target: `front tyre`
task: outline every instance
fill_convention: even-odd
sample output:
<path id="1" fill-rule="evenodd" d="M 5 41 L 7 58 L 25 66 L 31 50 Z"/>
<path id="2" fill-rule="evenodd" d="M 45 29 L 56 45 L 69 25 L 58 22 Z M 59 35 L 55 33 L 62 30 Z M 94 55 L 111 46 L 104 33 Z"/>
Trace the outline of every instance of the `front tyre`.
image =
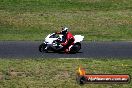
<path id="1" fill-rule="evenodd" d="M 45 49 L 47 45 L 44 43 L 42 43 L 39 47 L 39 51 L 42 52 L 46 52 L 48 50 L 45 50 Z"/>

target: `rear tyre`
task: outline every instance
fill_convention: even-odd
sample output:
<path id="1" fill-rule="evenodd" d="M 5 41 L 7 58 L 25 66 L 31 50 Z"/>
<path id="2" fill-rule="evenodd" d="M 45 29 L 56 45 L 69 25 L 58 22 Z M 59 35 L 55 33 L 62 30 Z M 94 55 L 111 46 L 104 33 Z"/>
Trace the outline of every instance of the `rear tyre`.
<path id="1" fill-rule="evenodd" d="M 75 53 L 79 52 L 79 51 L 81 48 L 81 43 L 78 42 L 74 44 L 70 51 L 71 53 Z"/>
<path id="2" fill-rule="evenodd" d="M 42 52 L 47 52 L 47 50 L 45 50 L 45 49 L 47 45 L 44 43 L 42 43 L 39 47 L 39 51 Z"/>

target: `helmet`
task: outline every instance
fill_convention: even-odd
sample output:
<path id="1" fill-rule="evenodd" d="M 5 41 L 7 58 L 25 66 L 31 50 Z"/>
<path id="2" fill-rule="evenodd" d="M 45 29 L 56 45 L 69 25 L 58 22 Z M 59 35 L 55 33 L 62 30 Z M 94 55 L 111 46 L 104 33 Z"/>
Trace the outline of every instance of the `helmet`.
<path id="1" fill-rule="evenodd" d="M 63 27 L 61 32 L 63 33 L 61 34 L 66 34 L 68 32 L 68 28 L 67 27 Z"/>

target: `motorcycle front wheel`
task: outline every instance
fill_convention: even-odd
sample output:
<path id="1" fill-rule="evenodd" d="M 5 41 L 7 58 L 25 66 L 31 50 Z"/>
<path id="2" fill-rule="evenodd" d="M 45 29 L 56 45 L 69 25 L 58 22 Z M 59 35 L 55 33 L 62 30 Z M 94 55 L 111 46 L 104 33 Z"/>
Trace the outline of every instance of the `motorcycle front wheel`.
<path id="1" fill-rule="evenodd" d="M 45 50 L 45 49 L 47 45 L 44 43 L 42 43 L 39 47 L 39 51 L 42 52 L 47 52 L 47 50 Z"/>

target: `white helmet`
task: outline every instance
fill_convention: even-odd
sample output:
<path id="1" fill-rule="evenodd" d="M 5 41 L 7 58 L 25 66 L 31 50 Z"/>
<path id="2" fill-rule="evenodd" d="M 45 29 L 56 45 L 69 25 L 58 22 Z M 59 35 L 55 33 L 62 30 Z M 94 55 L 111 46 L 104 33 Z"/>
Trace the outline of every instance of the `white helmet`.
<path id="1" fill-rule="evenodd" d="M 61 32 L 63 33 L 61 34 L 66 34 L 68 32 L 68 28 L 67 27 L 63 27 Z"/>

